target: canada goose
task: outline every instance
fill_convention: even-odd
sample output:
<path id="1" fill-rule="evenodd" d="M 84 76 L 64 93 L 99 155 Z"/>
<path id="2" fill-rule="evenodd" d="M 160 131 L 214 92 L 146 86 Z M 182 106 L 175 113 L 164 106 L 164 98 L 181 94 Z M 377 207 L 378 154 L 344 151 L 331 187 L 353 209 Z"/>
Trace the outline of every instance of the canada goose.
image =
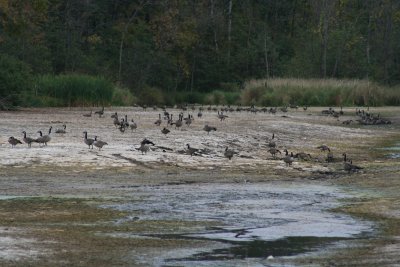
<path id="1" fill-rule="evenodd" d="M 164 127 L 161 131 L 164 135 L 167 135 L 170 131 L 170 130 Z"/>
<path id="2" fill-rule="evenodd" d="M 85 117 L 91 117 L 92 115 L 92 110 L 89 112 L 91 113 L 86 113 L 82 115 Z"/>
<path id="3" fill-rule="evenodd" d="M 223 114 L 223 112 L 220 113 L 218 110 L 218 117 L 220 120 L 221 121 L 226 120 L 224 119 L 228 118 L 228 116 Z"/>
<path id="4" fill-rule="evenodd" d="M 22 143 L 21 141 L 17 139 L 12 136 L 8 139 L 8 141 L 12 146 L 13 147 L 14 147 L 18 144 L 22 144 Z"/>
<path id="5" fill-rule="evenodd" d="M 200 118 L 201 118 L 203 114 L 202 113 L 200 110 L 197 115 L 199 119 Z"/>
<path id="6" fill-rule="evenodd" d="M 90 150 L 91 147 L 93 150 L 93 146 L 94 140 L 95 139 L 87 138 L 87 131 L 82 132 L 84 133 L 84 143 L 88 145 Z"/>
<path id="7" fill-rule="evenodd" d="M 352 120 L 346 120 L 342 122 L 343 124 L 348 125 L 352 123 L 354 121 Z"/>
<path id="8" fill-rule="evenodd" d="M 303 106 L 303 110 L 306 111 L 308 108 L 308 106 Z"/>
<path id="9" fill-rule="evenodd" d="M 95 112 L 95 114 L 98 114 L 99 116 L 99 118 L 103 116 L 104 112 L 104 105 L 101 110 Z"/>
<path id="10" fill-rule="evenodd" d="M 190 126 L 193 120 L 193 118 L 189 113 L 188 118 L 185 118 L 185 124 L 188 126 Z"/>
<path id="11" fill-rule="evenodd" d="M 290 156 L 287 150 L 287 149 L 283 150 L 285 151 L 285 157 L 283 159 L 284 163 L 285 161 L 286 166 L 291 166 L 291 164 L 292 164 L 294 160 L 293 155 L 293 153 L 290 154 Z"/>
<path id="12" fill-rule="evenodd" d="M 162 122 L 161 118 L 161 114 L 159 114 L 159 119 L 154 122 L 155 125 L 160 126 Z"/>
<path id="13" fill-rule="evenodd" d="M 191 147 L 189 146 L 191 145 L 187 144 L 187 149 L 188 147 L 187 151 L 188 155 L 189 153 L 191 157 L 192 156 L 197 152 L 199 151 L 199 149 Z"/>
<path id="14" fill-rule="evenodd" d="M 275 136 L 273 132 L 272 138 L 271 138 L 268 143 L 268 147 L 272 148 L 276 147 L 276 144 L 274 140 Z"/>
<path id="15" fill-rule="evenodd" d="M 132 131 L 137 129 L 137 124 L 133 121 L 135 120 L 131 119 L 130 127 Z"/>
<path id="16" fill-rule="evenodd" d="M 118 118 L 118 115 L 116 111 L 115 113 L 111 115 L 111 118 Z"/>
<path id="17" fill-rule="evenodd" d="M 156 145 L 151 141 L 146 138 L 145 138 L 141 141 L 141 145 L 142 144 L 154 145 L 152 146 Z"/>
<path id="18" fill-rule="evenodd" d="M 346 153 L 341 154 L 343 155 L 344 166 L 344 170 L 348 172 L 348 173 L 352 172 L 356 172 L 362 169 L 363 169 L 363 168 L 352 164 L 352 161 L 348 162 L 347 156 Z"/>
<path id="19" fill-rule="evenodd" d="M 93 143 L 93 145 L 99 148 L 100 151 L 101 149 L 104 145 L 108 145 L 108 143 L 100 140 L 97 140 L 97 136 L 96 135 Z"/>
<path id="20" fill-rule="evenodd" d="M 34 142 L 36 142 L 36 139 L 29 137 L 26 136 L 26 132 L 25 131 L 21 132 L 24 134 L 23 141 L 28 144 L 28 147 L 31 147 L 31 144 Z"/>
<path id="21" fill-rule="evenodd" d="M 224 152 L 224 156 L 230 160 L 231 160 L 234 155 L 235 153 L 236 155 L 236 152 L 232 150 L 228 149 L 228 147 L 226 147 Z"/>
<path id="22" fill-rule="evenodd" d="M 38 131 L 38 132 L 40 135 L 41 136 L 37 138 L 36 141 L 37 142 L 40 144 L 45 144 L 43 145 L 47 146 L 47 144 L 51 139 L 50 135 L 52 130 L 52 125 L 49 129 L 48 135 L 44 135 L 43 136 L 42 131 Z"/>
<path id="23" fill-rule="evenodd" d="M 327 154 L 327 156 L 326 161 L 329 162 L 333 162 L 334 161 L 334 157 L 333 153 L 329 150 Z"/>
<path id="24" fill-rule="evenodd" d="M 65 134 L 66 132 L 66 126 L 64 123 L 63 128 L 57 129 L 56 129 L 55 133 L 60 134 Z"/>
<path id="25" fill-rule="evenodd" d="M 320 145 L 322 146 L 318 146 L 317 149 L 320 149 L 322 151 L 330 151 L 330 148 L 329 147 L 325 145 Z"/>
<path id="26" fill-rule="evenodd" d="M 116 128 L 120 126 L 121 126 L 121 122 L 120 122 L 117 114 L 115 112 L 114 116 L 115 114 L 114 118 L 113 123 Z"/>
<path id="27" fill-rule="evenodd" d="M 205 131 L 209 134 L 210 131 L 215 131 L 218 129 L 216 127 L 212 127 L 206 124 L 203 129 Z"/>
<path id="28" fill-rule="evenodd" d="M 171 124 L 175 124 L 175 128 L 180 128 L 183 124 L 182 120 L 183 114 L 179 114 L 179 119 L 173 123 Z"/>
<path id="29" fill-rule="evenodd" d="M 272 147 L 267 151 L 272 155 L 274 159 L 276 159 L 276 155 L 277 153 L 281 154 L 281 151 L 275 148 L 276 147 Z"/>

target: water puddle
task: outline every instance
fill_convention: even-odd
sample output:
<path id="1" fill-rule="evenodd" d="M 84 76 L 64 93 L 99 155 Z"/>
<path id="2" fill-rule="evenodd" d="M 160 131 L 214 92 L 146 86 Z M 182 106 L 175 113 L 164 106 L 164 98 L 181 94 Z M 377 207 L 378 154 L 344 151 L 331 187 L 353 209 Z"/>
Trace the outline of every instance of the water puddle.
<path id="1" fill-rule="evenodd" d="M 385 155 L 387 156 L 386 157 L 393 159 L 399 159 L 400 157 L 400 143 L 395 143 L 394 145 L 390 147 L 385 147 L 380 149 L 387 151 L 389 153 Z"/>
<path id="2" fill-rule="evenodd" d="M 177 256 L 164 258 L 164 266 L 173 266 L 176 262 L 179 266 L 183 261 L 185 266 L 199 266 L 200 262 L 213 262 L 218 266 L 235 266 L 230 265 L 232 261 L 254 258 L 262 260 L 271 255 L 275 256 L 291 256 L 311 251 L 324 245 L 335 241 L 355 238 L 359 235 L 373 230 L 370 222 L 356 220 L 348 215 L 330 212 L 329 210 L 339 206 L 338 199 L 351 197 L 337 187 L 296 183 L 269 182 L 253 184 L 249 183 L 215 184 L 170 185 L 136 188 L 132 196 L 136 201 L 115 205 L 109 205 L 104 207 L 131 212 L 135 215 L 127 217 L 140 220 L 211 221 L 219 225 L 210 229 L 182 229 L 174 235 L 174 238 L 197 239 L 214 241 L 222 243 L 220 249 L 205 248 L 201 251 L 182 257 Z M 230 264 L 222 264 L 221 262 L 228 260 Z M 122 223 L 127 222 L 123 220 L 115 223 Z M 164 238 L 160 233 L 159 238 Z"/>

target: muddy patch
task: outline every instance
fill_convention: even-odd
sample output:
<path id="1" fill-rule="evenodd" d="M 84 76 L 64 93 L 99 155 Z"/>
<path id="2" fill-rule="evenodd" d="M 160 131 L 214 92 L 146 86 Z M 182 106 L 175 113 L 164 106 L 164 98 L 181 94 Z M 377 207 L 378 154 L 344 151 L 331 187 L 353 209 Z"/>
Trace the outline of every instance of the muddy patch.
<path id="1" fill-rule="evenodd" d="M 182 227 L 175 230 L 173 234 L 155 233 L 141 235 L 155 238 L 205 240 L 220 242 L 223 248 L 210 250 L 206 248 L 202 251 L 183 257 L 165 258 L 165 266 L 173 266 L 180 264 L 197 266 L 192 262 L 215 261 L 216 266 L 226 266 L 220 261 L 248 258 L 263 260 L 271 255 L 275 257 L 296 255 L 316 249 L 338 240 L 351 239 L 372 231 L 372 224 L 367 221 L 356 220 L 350 216 L 328 211 L 339 206 L 338 199 L 349 197 L 338 188 L 329 186 L 294 183 L 237 183 L 227 184 L 168 185 L 136 188 L 132 202 L 101 206 L 105 208 L 129 213 L 126 219 L 115 221 L 115 224 L 128 224 L 133 221 L 162 221 L 213 222 L 212 227 L 202 229 L 189 227 Z M 132 233 L 126 232 L 124 237 L 133 238 Z"/>

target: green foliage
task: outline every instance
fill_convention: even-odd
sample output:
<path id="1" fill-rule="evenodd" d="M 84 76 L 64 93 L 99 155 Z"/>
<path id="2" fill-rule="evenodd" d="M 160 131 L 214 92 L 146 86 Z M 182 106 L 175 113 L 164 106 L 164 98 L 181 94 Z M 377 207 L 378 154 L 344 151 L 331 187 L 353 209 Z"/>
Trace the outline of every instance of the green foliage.
<path id="1" fill-rule="evenodd" d="M 111 82 L 103 78 L 84 75 L 71 74 L 69 75 L 59 75 L 55 76 L 51 75 L 46 75 L 38 77 L 35 83 L 33 95 L 37 98 L 38 97 L 43 98 L 42 104 L 52 106 L 74 106 L 97 105 L 106 105 L 111 103 L 114 91 L 114 87 Z"/>
<path id="2" fill-rule="evenodd" d="M 4 54 L 0 54 L 0 99 L 5 98 L 8 103 L 13 105 L 18 104 L 18 101 L 23 91 L 28 89 L 30 85 L 30 81 L 32 80 L 31 71 L 28 65 L 21 61 L 13 57 Z"/>

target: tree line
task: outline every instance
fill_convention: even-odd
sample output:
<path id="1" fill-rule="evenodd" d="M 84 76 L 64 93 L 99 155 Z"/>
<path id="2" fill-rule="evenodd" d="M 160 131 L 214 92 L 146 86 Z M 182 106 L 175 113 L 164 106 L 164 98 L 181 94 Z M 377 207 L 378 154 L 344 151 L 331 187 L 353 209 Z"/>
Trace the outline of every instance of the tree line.
<path id="1" fill-rule="evenodd" d="M 240 89 L 248 79 L 283 77 L 312 78 L 338 78 L 367 79 L 390 85 L 400 82 L 400 1 L 391 0 L 185 0 L 0 0 L 0 83 L 0 96 L 6 97 L 15 90 L 33 90 L 27 80 L 46 75 L 80 74 L 105 78 L 139 96 L 151 90 L 159 92 L 167 96 L 182 92 L 197 93 L 207 93 L 215 90 L 230 91 Z M 7 81 L 11 73 L 18 73 L 17 77 Z"/>

